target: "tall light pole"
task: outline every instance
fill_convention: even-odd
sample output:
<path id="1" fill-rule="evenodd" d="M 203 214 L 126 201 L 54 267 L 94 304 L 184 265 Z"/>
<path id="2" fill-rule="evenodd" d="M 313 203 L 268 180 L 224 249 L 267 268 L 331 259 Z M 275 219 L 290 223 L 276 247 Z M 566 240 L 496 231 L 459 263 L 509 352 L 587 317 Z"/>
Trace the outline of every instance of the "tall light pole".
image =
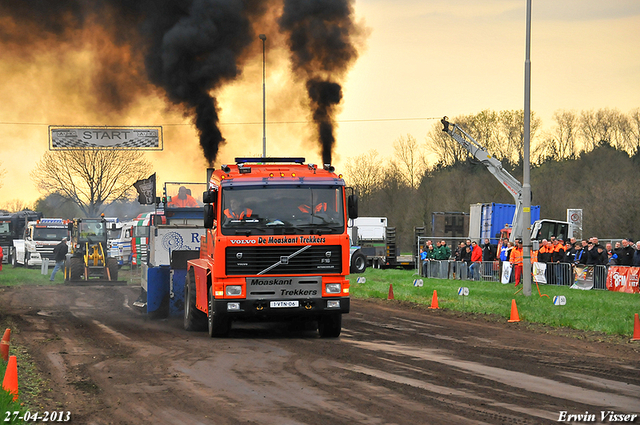
<path id="1" fill-rule="evenodd" d="M 523 281 L 523 294 L 526 296 L 531 296 L 532 290 L 531 286 L 532 284 L 531 273 L 532 269 L 531 258 L 531 239 L 530 235 L 531 221 L 531 212 L 530 214 L 531 200 L 530 171 L 530 107 L 531 77 L 530 47 L 531 29 L 531 0 L 527 0 L 526 15 L 526 47 L 525 70 L 524 118 L 523 168 L 523 212 L 522 216 L 523 224 L 521 227 L 523 230 L 523 265 L 522 275 Z"/>
<path id="2" fill-rule="evenodd" d="M 265 49 L 266 35 L 264 34 L 260 34 L 259 37 L 262 41 L 263 47 L 263 158 L 266 158 L 266 47 Z"/>

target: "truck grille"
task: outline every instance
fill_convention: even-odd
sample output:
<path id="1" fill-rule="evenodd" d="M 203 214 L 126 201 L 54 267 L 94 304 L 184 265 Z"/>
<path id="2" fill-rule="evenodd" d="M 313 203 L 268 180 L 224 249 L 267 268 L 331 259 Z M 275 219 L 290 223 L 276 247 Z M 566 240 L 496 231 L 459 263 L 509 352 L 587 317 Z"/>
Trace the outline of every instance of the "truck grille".
<path id="1" fill-rule="evenodd" d="M 263 271 L 262 275 L 304 274 L 340 274 L 342 270 L 342 251 L 340 245 L 312 245 L 307 248 L 303 246 L 233 247 L 228 247 L 225 253 L 226 275 L 257 275 Z M 305 249 L 291 258 L 287 258 L 301 249 Z M 274 267 L 275 263 L 281 263 Z"/>
<path id="2" fill-rule="evenodd" d="M 36 252 L 40 253 L 40 255 L 42 259 L 46 258 L 50 259 L 54 259 L 54 256 L 53 251 L 54 247 L 36 247 Z"/>

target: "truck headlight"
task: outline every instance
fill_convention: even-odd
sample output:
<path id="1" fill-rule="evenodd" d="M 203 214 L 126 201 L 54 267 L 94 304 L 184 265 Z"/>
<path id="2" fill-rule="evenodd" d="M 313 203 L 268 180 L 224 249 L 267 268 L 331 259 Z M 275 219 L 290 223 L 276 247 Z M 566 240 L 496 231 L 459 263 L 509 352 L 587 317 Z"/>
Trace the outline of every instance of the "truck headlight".
<path id="1" fill-rule="evenodd" d="M 242 294 L 242 287 L 239 285 L 228 285 L 230 286 L 226 286 L 226 295 L 229 296 L 238 296 Z"/>
<path id="2" fill-rule="evenodd" d="M 325 289 L 326 293 L 335 294 L 339 294 L 341 291 L 341 284 L 337 283 L 330 283 L 325 285 Z"/>
<path id="3" fill-rule="evenodd" d="M 340 300 L 328 300 L 327 303 L 327 308 L 340 308 Z"/>

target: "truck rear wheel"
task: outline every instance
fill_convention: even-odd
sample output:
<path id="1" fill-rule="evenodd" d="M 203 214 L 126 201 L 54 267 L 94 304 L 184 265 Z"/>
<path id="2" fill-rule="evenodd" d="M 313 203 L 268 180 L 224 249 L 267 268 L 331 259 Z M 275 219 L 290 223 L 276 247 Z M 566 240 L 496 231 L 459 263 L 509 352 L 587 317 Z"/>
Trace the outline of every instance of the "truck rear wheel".
<path id="1" fill-rule="evenodd" d="M 321 317 L 318 322 L 318 331 L 321 338 L 335 338 L 339 336 L 341 332 L 342 318 L 342 314 L 332 314 L 330 315 L 325 315 Z"/>
<path id="2" fill-rule="evenodd" d="M 214 303 L 213 290 L 212 285 L 209 289 L 208 321 L 208 330 L 210 337 L 227 337 L 230 330 L 231 324 L 230 320 L 226 317 L 222 316 L 214 311 Z"/>
<path id="3" fill-rule="evenodd" d="M 113 258 L 108 258 L 107 260 L 106 267 L 108 268 L 110 277 L 112 281 L 117 281 L 118 277 L 118 269 L 119 271 L 118 263 L 117 259 Z"/>
<path id="4" fill-rule="evenodd" d="M 188 331 L 201 331 L 205 329 L 206 321 L 206 317 L 204 313 L 196 308 L 196 300 L 195 277 L 192 269 L 187 274 L 184 289 L 184 329 Z"/>

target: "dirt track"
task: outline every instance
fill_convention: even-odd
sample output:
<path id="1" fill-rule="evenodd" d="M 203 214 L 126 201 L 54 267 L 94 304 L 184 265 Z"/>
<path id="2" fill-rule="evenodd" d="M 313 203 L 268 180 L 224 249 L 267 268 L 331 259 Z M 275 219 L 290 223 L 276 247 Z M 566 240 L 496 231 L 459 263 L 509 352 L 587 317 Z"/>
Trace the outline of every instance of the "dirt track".
<path id="1" fill-rule="evenodd" d="M 392 301 L 352 301 L 352 312 L 343 319 L 343 335 L 338 339 L 319 339 L 316 332 L 293 330 L 282 324 L 235 324 L 228 339 L 210 339 L 206 333 L 184 332 L 180 318 L 152 321 L 131 306 L 140 291 L 135 287 L 48 287 L 24 286 L 0 289 L 0 313 L 17 324 L 11 339 L 28 348 L 51 388 L 51 398 L 42 400 L 42 410 L 69 410 L 75 424 L 400 424 L 557 423 L 561 410 L 571 414 L 595 414 L 599 423 L 602 410 L 640 415 L 640 344 L 591 342 L 528 329 L 526 325 L 461 318 L 449 312 L 415 308 Z"/>

